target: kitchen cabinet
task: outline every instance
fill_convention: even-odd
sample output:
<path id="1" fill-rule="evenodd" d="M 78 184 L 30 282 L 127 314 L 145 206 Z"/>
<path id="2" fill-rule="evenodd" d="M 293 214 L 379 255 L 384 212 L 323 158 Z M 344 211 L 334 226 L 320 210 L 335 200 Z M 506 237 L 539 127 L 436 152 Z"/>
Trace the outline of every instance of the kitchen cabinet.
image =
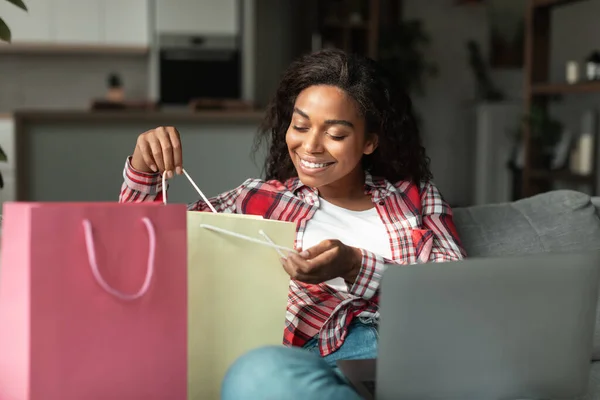
<path id="1" fill-rule="evenodd" d="M 51 0 L 26 0 L 26 4 L 28 8 L 27 12 L 15 6 L 7 1 L 0 1 L 0 16 L 7 24 L 11 30 L 13 43 L 25 42 L 46 43 L 51 41 L 52 31 L 50 14 L 52 9 Z"/>
<path id="2" fill-rule="evenodd" d="M 104 31 L 103 41 L 107 44 L 113 45 L 136 46 L 148 46 L 150 42 L 150 23 L 149 0 L 104 0 L 104 10 L 102 24 Z"/>
<path id="3" fill-rule="evenodd" d="M 195 34 L 201 35 L 218 34 L 235 35 L 239 33 L 239 4 L 238 0 L 156 0 L 156 28 L 159 34 L 166 33 Z"/>
<path id="4" fill-rule="evenodd" d="M 77 49 L 81 49 L 88 45 L 98 48 L 139 47 L 148 47 L 150 40 L 150 18 L 149 5 L 152 0 L 25 0 L 29 12 L 24 11 L 5 1 L 0 1 L 0 15 L 7 23 L 13 33 L 13 39 L 12 48 L 17 48 L 21 45 L 37 45 L 33 47 L 42 49 L 57 46 L 68 49 L 70 45 Z"/>
<path id="5" fill-rule="evenodd" d="M 54 41 L 61 44 L 98 44 L 102 42 L 101 33 L 101 10 L 104 2 L 96 0 L 47 0 L 53 4 L 52 16 L 51 20 L 54 26 Z"/>

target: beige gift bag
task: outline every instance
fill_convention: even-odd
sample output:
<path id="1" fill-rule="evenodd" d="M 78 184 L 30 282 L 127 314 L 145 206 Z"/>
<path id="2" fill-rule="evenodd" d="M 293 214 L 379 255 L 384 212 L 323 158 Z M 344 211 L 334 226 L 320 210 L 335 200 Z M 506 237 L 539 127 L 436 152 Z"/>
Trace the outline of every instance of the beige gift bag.
<path id="1" fill-rule="evenodd" d="M 211 206 L 213 213 L 189 211 L 187 215 L 188 250 L 188 400 L 216 400 L 220 398 L 220 387 L 226 371 L 238 357 L 255 348 L 266 345 L 282 345 L 290 278 L 284 270 L 279 260 L 282 255 L 292 250 L 297 229 L 294 223 L 263 219 L 259 216 L 219 213 Z M 210 204 L 199 188 L 184 171 L 187 177 L 206 203 Z M 166 191 L 162 196 L 166 204 Z M 166 187 L 163 176 L 163 189 Z"/>

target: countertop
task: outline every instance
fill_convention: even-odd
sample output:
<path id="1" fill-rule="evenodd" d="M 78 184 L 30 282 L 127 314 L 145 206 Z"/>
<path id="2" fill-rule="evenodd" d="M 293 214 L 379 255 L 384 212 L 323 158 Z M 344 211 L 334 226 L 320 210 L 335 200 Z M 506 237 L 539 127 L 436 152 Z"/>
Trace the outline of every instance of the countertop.
<path id="1" fill-rule="evenodd" d="M 34 122 L 100 122 L 104 121 L 108 122 L 119 121 L 125 122 L 132 121 L 148 121 L 170 125 L 175 123 L 188 122 L 210 122 L 235 124 L 240 123 L 251 123 L 256 124 L 260 122 L 264 116 L 264 111 L 259 110 L 253 111 L 231 111 L 211 110 L 201 111 L 179 110 L 139 111 L 114 110 L 106 111 L 72 110 L 19 110 L 11 113 L 18 124 Z"/>

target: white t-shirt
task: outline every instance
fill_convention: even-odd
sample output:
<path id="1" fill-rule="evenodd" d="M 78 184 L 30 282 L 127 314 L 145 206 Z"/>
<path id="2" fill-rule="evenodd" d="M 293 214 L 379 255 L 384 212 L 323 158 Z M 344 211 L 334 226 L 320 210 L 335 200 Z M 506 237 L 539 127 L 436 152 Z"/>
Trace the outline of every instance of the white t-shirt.
<path id="1" fill-rule="evenodd" d="M 365 249 L 391 260 L 391 252 L 389 236 L 384 224 L 375 207 L 364 211 L 351 211 L 335 205 L 319 198 L 319 208 L 307 223 L 302 240 L 303 250 L 307 249 L 327 239 L 336 239 L 349 246 Z M 325 283 L 339 291 L 347 292 L 347 286 L 342 278 L 335 278 Z"/>

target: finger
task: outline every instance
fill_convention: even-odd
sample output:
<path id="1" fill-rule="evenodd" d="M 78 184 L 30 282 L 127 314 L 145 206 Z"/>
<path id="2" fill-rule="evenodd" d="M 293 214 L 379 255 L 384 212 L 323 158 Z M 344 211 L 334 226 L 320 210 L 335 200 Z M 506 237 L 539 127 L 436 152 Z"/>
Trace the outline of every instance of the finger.
<path id="1" fill-rule="evenodd" d="M 149 145 L 151 150 L 151 154 L 158 168 L 159 172 L 163 173 L 165 170 L 163 159 L 163 153 L 161 145 L 156 135 L 149 135 L 147 141 Z"/>
<path id="2" fill-rule="evenodd" d="M 322 253 L 316 257 L 307 261 L 315 267 L 322 266 L 323 273 L 329 278 L 336 277 L 341 277 L 348 281 L 354 282 L 360 270 L 362 262 L 362 255 L 359 249 L 346 246 L 342 247 L 334 247 Z"/>
<path id="3" fill-rule="evenodd" d="M 172 127 L 168 127 L 167 131 L 169 135 L 172 146 L 173 152 L 173 161 L 176 173 L 178 174 L 182 174 L 182 167 L 183 169 L 182 160 L 182 149 L 180 135 L 176 128 Z"/>
<path id="4" fill-rule="evenodd" d="M 339 251 L 339 247 L 333 247 L 328 249 L 317 255 L 309 260 L 304 261 L 309 264 L 313 269 L 319 269 L 327 265 L 331 265 L 336 259 L 338 255 Z"/>
<path id="5" fill-rule="evenodd" d="M 156 164 L 152 155 L 152 151 L 150 146 L 146 140 L 142 140 L 138 142 L 138 146 L 144 162 L 152 171 L 157 172 L 158 170 Z"/>
<path id="6" fill-rule="evenodd" d="M 337 247 L 339 247 L 340 243 L 338 240 L 325 240 L 312 247 L 301 252 L 300 256 L 306 259 L 310 259 L 314 258 L 328 250 Z"/>
<path id="7" fill-rule="evenodd" d="M 173 175 L 174 168 L 173 161 L 173 153 L 172 144 L 168 133 L 166 128 L 161 127 L 156 129 L 156 136 L 160 144 L 162 151 L 162 155 L 164 166 L 165 171 L 167 171 L 167 175 L 170 179 Z"/>
<path id="8" fill-rule="evenodd" d="M 300 258 L 296 257 L 296 263 L 293 259 L 294 257 L 287 256 L 289 258 L 282 258 L 281 262 L 286 272 L 292 279 L 306 282 L 310 277 L 310 275 L 304 272 L 309 270 L 307 265 L 301 265 L 301 263 L 305 261 Z"/>
<path id="9" fill-rule="evenodd" d="M 289 262 L 289 258 L 281 258 L 280 260 L 283 267 L 286 273 L 293 279 L 297 279 L 297 275 L 296 270 L 293 264 Z"/>
<path id="10" fill-rule="evenodd" d="M 318 263 L 313 263 L 312 261 L 308 261 L 295 254 L 290 254 L 287 259 L 284 267 L 292 279 L 312 284 L 321 283 L 327 279 L 324 264 Z"/>
<path id="11" fill-rule="evenodd" d="M 299 273 L 306 274 L 310 274 L 312 271 L 312 265 L 308 261 L 297 254 L 293 253 L 289 253 L 287 259 L 289 264 Z"/>

